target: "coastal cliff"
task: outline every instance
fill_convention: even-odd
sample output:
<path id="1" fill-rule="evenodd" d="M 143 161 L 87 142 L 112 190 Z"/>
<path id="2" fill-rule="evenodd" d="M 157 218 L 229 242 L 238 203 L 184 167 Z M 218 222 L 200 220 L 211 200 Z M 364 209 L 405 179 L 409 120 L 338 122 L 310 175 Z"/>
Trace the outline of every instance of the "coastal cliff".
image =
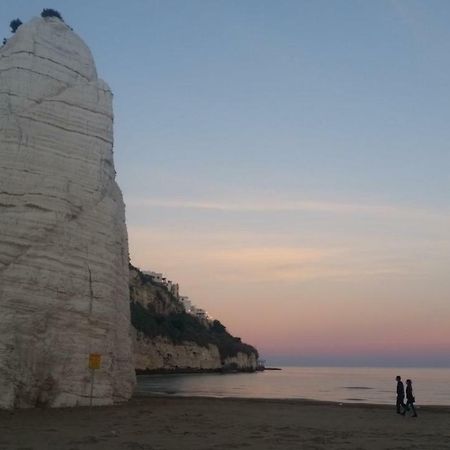
<path id="1" fill-rule="evenodd" d="M 178 295 L 128 264 L 128 242 L 122 194 L 116 182 L 113 155 L 113 122 L 112 93 L 108 85 L 98 77 L 92 54 L 86 45 L 60 17 L 38 17 L 20 26 L 0 49 L 0 376 L 0 408 L 56 407 L 112 404 L 130 399 L 135 385 L 135 372 L 218 370 L 256 370 L 257 350 L 229 334 L 220 322 L 199 318 L 187 313 Z M 95 387 L 92 397 L 89 358 L 92 353 L 101 355 L 101 365 L 95 373 Z"/>
<path id="2" fill-rule="evenodd" d="M 241 342 L 240 338 L 231 336 L 223 325 L 218 321 L 201 320 L 185 312 L 182 303 L 163 284 L 155 282 L 152 278 L 130 265 L 130 299 L 131 319 L 134 330 L 134 351 L 136 373 L 169 372 L 224 371 L 230 370 L 245 371 L 256 371 L 258 353 L 254 347 Z"/>
<path id="3" fill-rule="evenodd" d="M 133 392 L 135 377 L 132 357 L 128 276 L 128 247 L 124 205 L 121 192 L 116 182 L 113 158 L 113 115 L 111 90 L 103 80 L 99 79 L 91 52 L 81 39 L 58 17 L 36 18 L 21 26 L 0 50 L 0 391 L 0 407 L 67 406 L 88 405 L 90 401 L 90 371 L 88 365 L 89 353 L 102 354 L 102 368 L 96 375 L 93 405 L 109 404 L 128 399 Z"/>

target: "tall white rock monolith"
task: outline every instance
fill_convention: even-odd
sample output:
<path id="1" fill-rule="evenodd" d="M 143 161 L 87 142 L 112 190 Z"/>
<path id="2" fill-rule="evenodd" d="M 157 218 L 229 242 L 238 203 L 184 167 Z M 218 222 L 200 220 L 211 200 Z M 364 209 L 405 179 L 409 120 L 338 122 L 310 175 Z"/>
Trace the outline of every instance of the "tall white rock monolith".
<path id="1" fill-rule="evenodd" d="M 128 270 L 128 248 L 123 199 L 115 180 L 113 157 L 113 127 L 112 94 L 107 84 L 98 78 L 90 50 L 70 28 L 57 18 L 37 18 L 21 26 L 0 50 L 0 407 L 72 406 L 89 404 L 91 381 L 88 359 L 90 353 L 101 353 L 102 367 L 95 372 L 93 405 L 109 404 L 130 398 L 135 382 L 130 333 Z"/>

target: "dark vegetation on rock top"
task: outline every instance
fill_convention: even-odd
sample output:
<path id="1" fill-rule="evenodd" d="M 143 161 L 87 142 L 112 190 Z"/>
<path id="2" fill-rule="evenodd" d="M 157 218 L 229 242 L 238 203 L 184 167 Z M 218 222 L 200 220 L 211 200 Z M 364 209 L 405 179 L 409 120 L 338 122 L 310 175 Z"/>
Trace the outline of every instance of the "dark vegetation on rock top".
<path id="1" fill-rule="evenodd" d="M 41 18 L 55 17 L 64 22 L 64 20 L 60 12 L 56 10 L 49 8 L 44 8 L 41 13 Z M 12 33 L 14 34 L 17 30 L 23 23 L 19 18 L 18 18 L 11 20 L 11 21 L 9 25 Z M 2 42 L 2 46 L 6 44 L 8 40 L 7 38 L 3 38 Z"/>
<path id="2" fill-rule="evenodd" d="M 18 17 L 17 19 L 11 20 L 10 25 L 11 33 L 15 33 L 19 27 L 23 24 L 21 20 Z"/>
<path id="3" fill-rule="evenodd" d="M 46 17 L 55 17 L 59 19 L 64 22 L 64 21 L 61 14 L 56 10 L 49 8 L 44 8 L 41 13 L 41 17 L 45 18 Z"/>

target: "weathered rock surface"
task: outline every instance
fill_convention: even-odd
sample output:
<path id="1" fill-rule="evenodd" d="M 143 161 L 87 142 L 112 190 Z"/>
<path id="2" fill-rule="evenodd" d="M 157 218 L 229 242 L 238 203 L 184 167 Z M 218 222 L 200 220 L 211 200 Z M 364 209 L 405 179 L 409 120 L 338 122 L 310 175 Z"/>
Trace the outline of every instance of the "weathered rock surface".
<path id="1" fill-rule="evenodd" d="M 96 372 L 93 404 L 108 404 L 130 398 L 135 382 L 131 345 L 128 274 L 128 249 L 123 199 L 115 180 L 112 149 L 113 141 L 112 93 L 106 83 L 97 78 L 95 65 L 89 49 L 69 27 L 57 18 L 37 18 L 19 28 L 0 51 L 0 408 L 29 407 L 41 404 L 52 406 L 69 406 L 89 404 L 90 378 L 88 355 L 92 352 L 102 353 L 102 368 Z"/>
<path id="2" fill-rule="evenodd" d="M 135 359 L 136 369 L 138 372 L 179 371 L 210 371 L 225 370 L 233 368 L 240 371 L 253 371 L 256 369 L 257 359 L 256 353 L 247 354 L 239 351 L 235 356 L 226 357 L 222 360 L 218 347 L 212 343 L 207 346 L 201 346 L 193 342 L 186 341 L 181 344 L 175 344 L 166 338 L 161 337 L 149 338 L 138 332 L 135 342 Z"/>
<path id="3" fill-rule="evenodd" d="M 142 334 L 137 334 L 135 344 L 135 358 L 136 370 L 141 371 L 177 370 L 181 369 L 192 370 L 214 370 L 221 367 L 220 355 L 217 347 L 213 345 L 201 346 L 193 342 L 187 342 L 177 345 L 165 338 L 161 337 L 148 338 Z"/>
<path id="4" fill-rule="evenodd" d="M 149 307 L 157 314 L 167 315 L 173 313 L 179 313 L 184 312 L 184 308 L 181 302 L 172 294 L 168 290 L 166 286 L 154 282 L 150 282 L 151 278 L 134 267 L 130 265 L 130 297 L 132 297 L 134 302 L 138 302 L 145 307 Z"/>

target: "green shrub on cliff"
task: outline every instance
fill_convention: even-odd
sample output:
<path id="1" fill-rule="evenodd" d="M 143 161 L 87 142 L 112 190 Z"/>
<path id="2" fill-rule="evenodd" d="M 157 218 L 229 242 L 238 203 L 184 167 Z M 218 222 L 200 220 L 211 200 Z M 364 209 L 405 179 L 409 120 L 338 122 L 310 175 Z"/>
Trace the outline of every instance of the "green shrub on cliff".
<path id="1" fill-rule="evenodd" d="M 10 28 L 12 33 L 15 33 L 20 26 L 22 25 L 22 21 L 18 18 L 13 20 L 10 22 Z"/>
<path id="2" fill-rule="evenodd" d="M 59 19 L 64 22 L 64 21 L 60 13 L 56 10 L 49 8 L 44 8 L 41 13 L 41 17 L 45 18 L 46 17 L 55 17 Z"/>
<path id="3" fill-rule="evenodd" d="M 176 344 L 181 344 L 187 341 L 196 343 L 201 346 L 207 347 L 210 343 L 217 346 L 222 359 L 235 356 L 240 352 L 247 354 L 257 353 L 256 349 L 249 345 L 242 343 L 240 338 L 233 337 L 219 321 L 215 320 L 210 328 L 206 326 L 196 318 L 189 314 L 185 313 L 177 313 L 166 315 L 155 314 L 151 307 L 147 308 L 137 302 L 132 301 L 130 305 L 132 325 L 146 336 L 151 338 L 159 336 L 164 337 Z"/>

